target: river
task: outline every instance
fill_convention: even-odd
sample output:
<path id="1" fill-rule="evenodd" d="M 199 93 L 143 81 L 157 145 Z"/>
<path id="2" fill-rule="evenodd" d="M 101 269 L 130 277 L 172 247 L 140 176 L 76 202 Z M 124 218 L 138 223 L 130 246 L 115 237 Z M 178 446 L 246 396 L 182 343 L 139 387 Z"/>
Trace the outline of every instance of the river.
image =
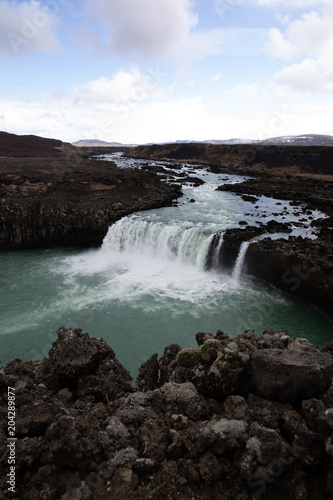
<path id="1" fill-rule="evenodd" d="M 315 238 L 309 221 L 300 223 L 299 207 L 294 207 L 287 201 L 261 197 L 256 204 L 245 201 L 240 197 L 228 192 L 216 191 L 216 187 L 223 182 L 234 183 L 243 181 L 244 177 L 214 174 L 198 166 L 184 165 L 181 170 L 204 180 L 204 184 L 196 187 L 190 183 L 183 184 L 183 196 L 177 206 L 136 213 L 126 217 L 111 226 L 101 248 L 96 250 L 68 249 L 36 250 L 0 253 L 0 348 L 2 365 L 16 357 L 26 360 L 43 358 L 48 352 L 60 326 L 77 327 L 95 337 L 102 337 L 114 350 L 119 361 L 136 377 L 139 365 L 156 352 L 161 355 L 165 346 L 171 343 L 179 343 L 183 348 L 195 346 L 195 334 L 200 331 L 215 333 L 218 328 L 233 337 L 247 329 L 254 329 L 258 336 L 265 329 L 287 329 L 296 336 L 308 338 L 313 343 L 323 345 L 332 340 L 333 320 L 317 307 L 280 291 L 268 284 L 247 276 L 244 263 L 246 244 L 234 270 L 227 272 L 218 267 L 218 254 L 223 244 L 223 230 L 238 226 L 241 220 L 254 226 L 272 219 L 295 224 L 293 234 Z M 123 168 L 140 168 L 148 165 L 149 161 L 125 159 L 117 152 L 108 158 L 115 160 Z M 211 261 L 213 265 L 207 270 L 207 257 L 215 233 L 220 237 Z M 165 162 L 166 170 L 172 181 L 172 171 Z M 323 215 L 314 211 L 311 217 L 316 218 Z"/>

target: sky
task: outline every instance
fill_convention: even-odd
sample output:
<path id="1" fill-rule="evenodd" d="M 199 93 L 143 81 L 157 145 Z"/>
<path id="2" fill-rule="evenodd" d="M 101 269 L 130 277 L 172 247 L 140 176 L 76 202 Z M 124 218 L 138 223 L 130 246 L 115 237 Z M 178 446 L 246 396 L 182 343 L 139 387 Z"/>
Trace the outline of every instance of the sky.
<path id="1" fill-rule="evenodd" d="M 218 140 L 234 138 L 261 140 L 271 137 L 296 134 L 333 134 L 333 0 L 28 0 L 24 1 L 0 0 L 0 130 L 18 134 L 32 134 L 60 139 L 67 142 L 90 139 L 131 144 L 185 140 Z"/>

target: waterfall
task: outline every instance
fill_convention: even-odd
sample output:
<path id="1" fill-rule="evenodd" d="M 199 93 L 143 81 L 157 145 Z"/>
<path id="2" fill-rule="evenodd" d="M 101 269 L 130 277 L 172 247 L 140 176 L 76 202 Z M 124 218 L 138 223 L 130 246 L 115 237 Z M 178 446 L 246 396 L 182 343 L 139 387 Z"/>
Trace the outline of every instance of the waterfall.
<path id="1" fill-rule="evenodd" d="M 147 257 L 173 261 L 178 261 L 179 263 L 192 265 L 201 270 L 206 268 L 207 257 L 215 235 L 203 231 L 201 227 L 191 225 L 170 222 L 170 223 L 150 221 L 130 216 L 122 219 L 110 227 L 108 233 L 103 242 L 103 250 L 145 255 Z M 222 237 L 214 252 L 213 259 L 217 260 L 222 243 Z"/>
<path id="2" fill-rule="evenodd" d="M 219 265 L 219 261 L 220 253 L 222 248 L 223 242 L 224 233 L 221 233 L 219 236 L 217 245 L 216 246 L 213 253 L 212 264 L 213 268 L 217 268 Z"/>
<path id="3" fill-rule="evenodd" d="M 211 241 L 211 245 L 208 252 L 206 262 L 206 269 L 218 269 L 220 264 L 220 255 L 223 244 L 224 236 L 224 232 L 219 232 L 214 235 Z"/>
<path id="4" fill-rule="evenodd" d="M 246 253 L 252 241 L 246 241 L 241 244 L 238 256 L 236 260 L 236 261 L 232 275 L 234 279 L 234 280 L 238 282 L 242 273 L 242 271 L 244 264 Z"/>

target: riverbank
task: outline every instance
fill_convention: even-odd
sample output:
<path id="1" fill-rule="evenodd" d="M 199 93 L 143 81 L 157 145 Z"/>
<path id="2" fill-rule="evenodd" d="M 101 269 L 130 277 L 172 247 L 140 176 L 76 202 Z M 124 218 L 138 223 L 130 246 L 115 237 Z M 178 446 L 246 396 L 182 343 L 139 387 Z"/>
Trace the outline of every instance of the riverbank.
<path id="1" fill-rule="evenodd" d="M 95 339 L 77 329 L 61 328 L 47 358 L 40 361 L 26 362 L 16 359 L 8 363 L 0 373 L 1 392 L 5 395 L 0 406 L 1 418 L 0 462 L 2 475 L 2 497 L 24 500 L 53 499 L 75 499 L 146 500 L 158 497 L 207 500 L 260 498 L 274 500 L 303 498 L 325 500 L 333 495 L 333 416 L 333 343 L 323 348 L 314 346 L 304 339 L 296 339 L 287 331 L 266 331 L 258 338 L 250 330 L 232 339 L 219 330 L 216 335 L 201 333 L 196 334 L 197 349 L 182 349 L 177 343 L 166 347 L 163 356 L 154 355 L 141 366 L 137 379 L 133 379 L 117 360 L 114 351 L 101 339 Z M 15 421 L 8 424 L 9 400 L 11 409 L 15 404 Z"/>
<path id="2" fill-rule="evenodd" d="M 70 148 L 56 149 L 53 156 L 47 151 L 50 156 L 2 157 L 0 147 L 0 250 L 18 250 L 35 248 L 68 247 L 100 247 L 110 225 L 124 216 L 139 210 L 145 210 L 170 205 L 181 195 L 181 187 L 164 183 L 153 173 L 136 171 L 131 169 L 121 170 L 111 162 L 92 160 L 82 157 L 77 149 Z M 24 149 L 21 154 L 29 154 Z"/>

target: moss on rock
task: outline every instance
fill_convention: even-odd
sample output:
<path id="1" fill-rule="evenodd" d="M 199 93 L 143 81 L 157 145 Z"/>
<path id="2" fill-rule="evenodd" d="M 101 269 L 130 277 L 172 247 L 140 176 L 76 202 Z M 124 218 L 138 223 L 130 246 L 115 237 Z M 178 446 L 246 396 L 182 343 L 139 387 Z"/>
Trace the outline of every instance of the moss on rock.
<path id="1" fill-rule="evenodd" d="M 219 371 L 222 375 L 228 375 L 232 374 L 236 371 L 242 367 L 240 362 L 239 360 L 229 361 L 223 361 L 219 360 L 216 362 L 216 366 Z"/>
<path id="2" fill-rule="evenodd" d="M 198 364 L 200 362 L 201 358 L 201 350 L 197 348 L 193 349 L 185 349 L 179 352 L 178 356 L 176 361 L 178 365 L 187 368 L 192 368 Z"/>
<path id="3" fill-rule="evenodd" d="M 252 340 L 242 339 L 238 339 L 238 343 L 242 346 L 246 347 L 246 349 L 252 352 L 254 352 L 258 350 L 258 345 L 257 347 L 256 341 Z"/>

